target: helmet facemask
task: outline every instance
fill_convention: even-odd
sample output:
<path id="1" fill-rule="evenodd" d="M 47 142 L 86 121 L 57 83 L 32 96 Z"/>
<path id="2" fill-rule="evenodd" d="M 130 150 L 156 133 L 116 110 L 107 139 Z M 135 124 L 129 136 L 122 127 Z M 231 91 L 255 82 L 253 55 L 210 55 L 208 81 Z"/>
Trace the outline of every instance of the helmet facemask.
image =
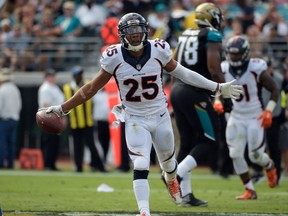
<path id="1" fill-rule="evenodd" d="M 248 61 L 249 55 L 250 47 L 249 43 L 245 38 L 236 36 L 236 37 L 231 38 L 227 43 L 226 49 L 225 50 L 226 58 L 229 63 L 230 66 L 235 67 L 241 67 Z"/>
<path id="2" fill-rule="evenodd" d="M 135 13 L 130 13 L 121 18 L 118 25 L 118 31 L 122 46 L 126 49 L 134 52 L 138 51 L 144 47 L 147 43 L 148 35 L 148 24 L 144 18 L 140 15 Z M 141 34 L 141 40 L 139 44 L 137 45 L 132 45 L 131 42 L 127 36 L 131 36 L 135 34 Z"/>

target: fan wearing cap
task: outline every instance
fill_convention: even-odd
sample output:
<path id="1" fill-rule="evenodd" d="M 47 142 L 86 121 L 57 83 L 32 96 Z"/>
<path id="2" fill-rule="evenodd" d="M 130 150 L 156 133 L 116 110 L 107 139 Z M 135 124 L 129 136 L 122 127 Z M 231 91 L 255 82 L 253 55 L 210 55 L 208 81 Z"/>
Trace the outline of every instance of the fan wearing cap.
<path id="1" fill-rule="evenodd" d="M 61 103 L 64 101 L 64 95 L 61 89 L 57 84 L 57 82 L 56 71 L 52 68 L 50 68 L 45 71 L 44 78 L 44 80 L 40 87 L 38 91 L 38 104 L 40 108 L 45 107 L 47 107 Z M 58 135 L 48 134 L 44 132 L 41 135 L 41 146 L 43 151 L 44 159 L 44 166 L 46 170 L 51 170 L 55 171 L 58 170 L 56 164 L 59 152 L 60 138 L 62 138 Z"/>
<path id="2" fill-rule="evenodd" d="M 74 160 L 76 172 L 83 172 L 83 165 L 84 147 L 86 143 L 91 153 L 91 160 L 90 167 L 92 171 L 98 170 L 102 172 L 106 172 L 104 165 L 100 158 L 98 151 L 97 151 L 94 139 L 94 127 L 93 114 L 92 99 L 89 100 L 70 110 L 69 116 L 70 124 L 70 131 L 73 138 L 73 144 Z M 66 100 L 70 99 L 84 84 L 83 75 L 84 69 L 80 66 L 76 66 L 71 69 L 71 72 L 73 79 L 70 83 L 66 83 L 63 87 L 64 92 Z"/>
<path id="3" fill-rule="evenodd" d="M 15 150 L 17 130 L 18 124 L 20 117 L 20 112 L 22 108 L 22 101 L 20 92 L 17 86 L 13 83 L 12 78 L 11 71 L 7 68 L 2 68 L 0 71 L 0 168 L 14 168 L 14 164 Z"/>

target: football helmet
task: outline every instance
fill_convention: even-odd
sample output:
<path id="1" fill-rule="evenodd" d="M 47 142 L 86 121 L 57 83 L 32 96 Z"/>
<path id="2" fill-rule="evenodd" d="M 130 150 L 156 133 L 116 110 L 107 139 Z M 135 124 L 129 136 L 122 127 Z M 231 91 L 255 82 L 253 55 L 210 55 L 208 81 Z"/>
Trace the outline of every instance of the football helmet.
<path id="1" fill-rule="evenodd" d="M 241 36 L 233 36 L 235 37 L 231 37 L 228 41 L 225 48 L 225 52 L 226 58 L 230 65 L 230 66 L 235 67 L 240 67 L 242 66 L 248 61 L 249 57 L 250 46 L 248 41 L 245 37 Z"/>
<path id="2" fill-rule="evenodd" d="M 195 11 L 195 22 L 200 26 L 208 26 L 213 28 L 217 30 L 220 30 L 221 28 L 221 23 L 223 19 L 223 17 L 221 9 L 219 7 L 212 3 L 203 3 L 198 6 L 197 7 Z"/>
<path id="3" fill-rule="evenodd" d="M 129 13 L 125 15 L 119 20 L 118 27 L 118 34 L 120 38 L 120 41 L 123 47 L 128 50 L 134 51 L 138 51 L 144 47 L 147 43 L 148 37 L 148 22 L 140 14 L 134 13 Z M 131 45 L 129 41 L 126 36 L 129 35 L 136 34 L 140 34 L 138 33 L 143 34 L 142 39 L 140 44 L 136 46 Z"/>

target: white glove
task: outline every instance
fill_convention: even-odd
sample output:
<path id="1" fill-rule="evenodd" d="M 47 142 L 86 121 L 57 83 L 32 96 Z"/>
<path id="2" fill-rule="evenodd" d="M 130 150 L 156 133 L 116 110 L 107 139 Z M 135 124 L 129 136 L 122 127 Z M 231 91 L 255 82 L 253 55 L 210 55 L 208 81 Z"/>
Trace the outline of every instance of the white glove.
<path id="1" fill-rule="evenodd" d="M 120 123 L 121 122 L 125 122 L 125 111 L 122 105 L 123 104 L 118 104 L 114 106 L 111 111 L 114 115 L 117 121 L 115 121 L 112 123 L 114 127 L 118 128 L 118 127 Z"/>
<path id="2" fill-rule="evenodd" d="M 47 108 L 46 113 L 52 113 L 52 112 L 60 116 L 64 116 L 68 114 L 70 112 L 66 112 L 66 114 L 62 109 L 61 105 L 57 105 L 55 106 L 51 106 Z"/>
<path id="3" fill-rule="evenodd" d="M 243 94 L 243 89 L 241 85 L 231 85 L 237 80 L 235 79 L 229 82 L 219 84 L 219 88 L 217 92 L 216 91 L 216 96 L 220 96 L 221 95 L 225 98 L 230 98 L 235 99 L 239 98 L 240 95 Z"/>

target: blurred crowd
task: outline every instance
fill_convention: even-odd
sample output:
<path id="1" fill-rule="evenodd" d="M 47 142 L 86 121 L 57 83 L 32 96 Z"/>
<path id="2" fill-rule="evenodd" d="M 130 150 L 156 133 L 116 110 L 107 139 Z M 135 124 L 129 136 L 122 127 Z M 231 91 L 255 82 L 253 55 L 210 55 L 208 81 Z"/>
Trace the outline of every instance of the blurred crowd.
<path id="1" fill-rule="evenodd" d="M 146 17 L 150 25 L 150 38 L 163 38 L 171 44 L 172 48 L 176 47 L 177 37 L 181 31 L 194 25 L 194 8 L 204 0 L 180 0 L 174 1 L 152 0 L 29 0 L 1 0 L 0 29 L 0 47 L 1 51 L 0 62 L 0 67 L 9 67 L 13 71 L 43 71 L 51 67 L 61 71 L 67 71 L 72 67 L 70 62 L 82 64 L 90 57 L 95 65 L 95 51 L 98 58 L 102 46 L 106 44 L 105 38 L 102 34 L 102 28 L 108 21 L 110 17 L 117 19 L 127 12 L 137 12 Z M 225 14 L 225 22 L 223 29 L 224 41 L 234 35 L 246 34 L 252 44 L 252 54 L 256 56 L 267 55 L 279 64 L 284 61 L 287 51 L 288 16 L 286 12 L 288 8 L 288 2 L 284 0 L 273 0 L 269 1 L 251 0 L 210 0 L 222 8 Z M 117 42 L 117 34 L 113 42 Z"/>
<path id="2" fill-rule="evenodd" d="M 1 0 L 0 5 L 1 9 L 0 18 L 0 68 L 10 68 L 10 71 L 28 72 L 33 71 L 39 71 L 43 72 L 50 68 L 60 71 L 70 71 L 73 65 L 88 66 L 82 61 L 92 58 L 92 62 L 96 65 L 95 52 L 98 59 L 101 55 L 101 47 L 114 43 L 118 43 L 119 39 L 116 26 L 120 17 L 124 14 L 130 12 L 136 12 L 141 14 L 149 21 L 150 30 L 149 34 L 150 38 L 161 38 L 169 42 L 173 50 L 176 46 L 178 37 L 184 29 L 193 27 L 195 18 L 194 9 L 201 3 L 209 1 L 199 0 Z M 281 89 L 283 94 L 283 109 L 287 106 L 285 97 L 288 91 L 288 46 L 287 42 L 288 36 L 288 0 L 209 0 L 221 7 L 225 15 L 225 22 L 223 26 L 223 44 L 232 36 L 239 35 L 246 35 L 251 45 L 250 57 L 265 57 L 269 63 L 283 78 L 283 84 Z M 286 163 L 284 168 L 288 173 L 288 149 L 286 144 L 283 152 Z M 281 129 L 284 134 L 288 131 L 287 120 Z M 171 84 L 167 79 L 167 85 Z"/>

